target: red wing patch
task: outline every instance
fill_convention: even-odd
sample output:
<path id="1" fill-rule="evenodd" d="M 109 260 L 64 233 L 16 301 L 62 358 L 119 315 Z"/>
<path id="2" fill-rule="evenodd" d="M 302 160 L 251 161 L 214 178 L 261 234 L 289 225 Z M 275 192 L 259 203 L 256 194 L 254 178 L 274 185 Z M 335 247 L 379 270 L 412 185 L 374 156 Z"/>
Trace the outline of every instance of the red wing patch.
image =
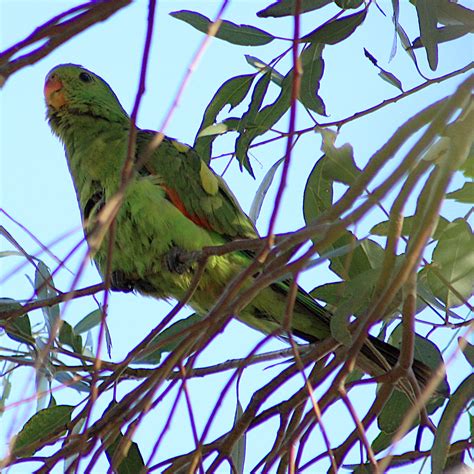
<path id="1" fill-rule="evenodd" d="M 165 191 L 168 197 L 171 202 L 180 212 L 197 225 L 206 229 L 212 230 L 212 226 L 204 219 L 196 215 L 190 214 L 186 209 L 184 204 L 181 200 L 177 192 L 163 184 L 161 186 Z"/>

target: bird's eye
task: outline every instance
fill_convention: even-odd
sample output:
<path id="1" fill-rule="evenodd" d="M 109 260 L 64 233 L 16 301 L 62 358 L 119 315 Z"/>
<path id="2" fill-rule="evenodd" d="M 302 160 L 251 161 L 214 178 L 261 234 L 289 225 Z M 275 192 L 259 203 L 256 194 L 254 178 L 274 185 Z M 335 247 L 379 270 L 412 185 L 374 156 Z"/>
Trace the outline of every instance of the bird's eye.
<path id="1" fill-rule="evenodd" d="M 85 72 L 81 72 L 79 75 L 79 78 L 82 82 L 87 83 L 92 82 L 93 79 L 91 75 L 90 74 Z"/>

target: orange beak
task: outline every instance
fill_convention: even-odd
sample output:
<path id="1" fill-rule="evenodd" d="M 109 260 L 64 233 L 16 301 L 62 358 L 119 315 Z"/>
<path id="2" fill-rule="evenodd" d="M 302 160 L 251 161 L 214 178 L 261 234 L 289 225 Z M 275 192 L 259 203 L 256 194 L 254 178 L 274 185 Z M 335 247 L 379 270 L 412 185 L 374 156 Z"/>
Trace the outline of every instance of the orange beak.
<path id="1" fill-rule="evenodd" d="M 58 109 L 67 103 L 66 99 L 62 90 L 63 84 L 59 78 L 54 74 L 53 74 L 47 78 L 44 87 L 44 94 L 47 104 L 53 108 Z"/>

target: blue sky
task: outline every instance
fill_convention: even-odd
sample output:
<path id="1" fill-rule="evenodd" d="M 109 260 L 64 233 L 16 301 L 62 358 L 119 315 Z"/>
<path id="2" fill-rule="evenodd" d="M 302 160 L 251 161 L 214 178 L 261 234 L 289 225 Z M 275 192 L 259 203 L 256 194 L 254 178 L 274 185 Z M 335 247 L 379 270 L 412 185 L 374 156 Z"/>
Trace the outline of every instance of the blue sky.
<path id="1" fill-rule="evenodd" d="M 46 245 L 68 231 L 72 234 L 51 247 L 57 256 L 64 257 L 81 237 L 80 216 L 62 148 L 44 120 L 45 110 L 42 91 L 45 74 L 55 65 L 70 62 L 84 65 L 108 81 L 126 109 L 130 112 L 136 94 L 145 29 L 147 2 L 139 0 L 110 19 L 87 30 L 33 66 L 22 69 L 8 80 L 0 93 L 1 206 Z M 352 41 L 327 48 L 325 52 L 326 68 L 320 91 L 331 120 L 341 118 L 395 95 L 399 92 L 377 76 L 377 71 L 362 55 L 365 46 L 386 68 L 395 73 L 407 89 L 422 82 L 408 57 L 400 48 L 397 56 L 388 64 L 392 40 L 390 29 L 391 1 L 381 0 L 380 4 L 389 15 L 385 18 L 373 7 L 366 22 L 353 36 Z M 189 26 L 169 16 L 170 11 L 181 9 L 196 10 L 210 17 L 215 15 L 220 3 L 196 1 L 159 1 L 146 93 L 140 109 L 138 124 L 144 128 L 157 129 L 163 121 L 177 91 L 178 86 L 203 36 Z M 243 54 L 251 54 L 270 61 L 280 49 L 272 45 L 256 48 L 234 46 L 214 39 L 193 75 L 165 134 L 192 144 L 206 106 L 221 83 L 235 75 L 253 72 Z M 351 142 L 357 161 L 361 166 L 408 117 L 436 99 L 453 93 L 460 77 L 425 90 L 343 128 L 338 143 Z M 112 359 L 118 361 L 155 326 L 170 308 L 169 304 L 133 295 L 112 294 L 108 320 L 113 342 Z M 290 231 L 304 225 L 301 203 L 306 178 L 320 154 L 318 137 L 305 136 L 296 147 L 276 231 Z M 29 34 L 37 25 L 77 3 L 71 2 L 0 0 L 1 50 Z M 235 162 L 224 177 L 247 212 L 257 188 L 267 169 L 284 154 L 285 141 L 280 141 L 253 151 L 256 180 L 240 172 Z M 198 364 L 207 365 L 246 355 L 263 336 L 233 321 L 200 359 Z M 291 36 L 291 19 L 257 19 L 254 13 L 270 2 L 231 1 L 224 17 L 238 23 L 252 24 L 280 36 Z M 472 42 L 464 40 L 440 46 L 440 68 L 435 74 L 429 71 L 423 53 L 418 54 L 422 69 L 431 78 L 466 65 L 472 53 Z M 193 404 L 202 413 L 209 413 L 230 374 L 190 382 Z M 157 459 L 184 451 L 192 446 L 191 430 L 183 407 L 169 434 L 166 451 L 158 453 Z M 264 370 L 259 366 L 248 369 L 241 383 L 241 403 L 245 406 L 254 390 L 277 373 L 279 368 Z M 0 430 L 0 454 L 6 436 L 17 430 L 35 410 L 35 402 L 5 413 Z M 19 299 L 31 296 L 31 287 L 24 274 L 32 275 L 32 268 L 24 267 L 2 284 L 1 295 Z M 266 428 L 253 431 L 248 438 L 247 466 L 252 467 L 258 459 L 252 444 L 271 445 L 274 425 L 270 423 Z M 150 436 L 164 420 L 156 410 L 138 430 L 137 439 L 147 458 Z M 69 304 L 61 315 L 73 325 L 96 306 L 91 297 Z M 211 438 L 231 426 L 236 402 L 229 396 L 211 433 Z M 308 290 L 326 281 L 334 281 L 334 275 L 323 267 L 303 274 L 300 283 Z M 36 244 L 16 226 L 1 215 L 1 222 L 30 253 L 38 252 Z M 35 393 L 31 372 L 24 370 L 24 380 L 16 384 L 10 402 Z M 411 6 L 403 5 L 401 22 L 412 39 L 418 35 Z M 274 185 L 267 197 L 258 225 L 262 233 L 266 231 L 275 191 Z M 317 12 L 302 17 L 302 31 L 308 32 L 330 15 Z M 88 264 L 79 286 L 97 283 L 99 278 L 94 266 Z M 337 426 L 351 421 L 340 410 L 331 409 L 326 417 Z M 56 285 L 66 292 L 73 278 L 67 271 L 61 271 L 56 278 Z M 63 403 L 76 403 L 81 398 L 72 390 L 66 389 L 56 398 Z M 381 215 L 371 215 L 356 230 L 363 237 Z M 2 278 L 20 263 L 19 258 L 2 259 Z M 231 151 L 232 140 L 221 139 L 215 149 L 215 153 Z M 311 125 L 300 109 L 298 128 Z M 79 265 L 82 252 L 67 265 L 74 272 Z M 213 165 L 216 171 L 222 171 L 227 161 L 219 158 Z M 454 204 L 449 204 L 444 211 L 463 215 Z M 268 350 L 286 346 L 273 341 L 264 348 Z M 276 127 L 284 131 L 288 125 L 286 116 Z M 30 315 L 38 325 L 42 320 L 41 312 Z M 330 437 L 335 442 L 341 437 L 336 428 Z M 55 262 L 45 255 L 41 257 L 53 268 Z M 464 374 L 468 366 L 460 361 L 460 369 Z M 11 248 L 3 240 L 0 250 Z M 322 442 L 318 433 L 313 442 Z M 119 391 L 126 393 L 126 383 Z"/>

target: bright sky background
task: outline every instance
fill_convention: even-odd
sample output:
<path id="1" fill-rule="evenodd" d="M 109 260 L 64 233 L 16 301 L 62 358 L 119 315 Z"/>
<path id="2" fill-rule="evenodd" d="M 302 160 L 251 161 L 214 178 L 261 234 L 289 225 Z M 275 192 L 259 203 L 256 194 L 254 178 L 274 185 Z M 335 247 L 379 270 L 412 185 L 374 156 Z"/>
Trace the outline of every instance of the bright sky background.
<path id="1" fill-rule="evenodd" d="M 64 233 L 73 232 L 51 248 L 62 259 L 81 237 L 80 216 L 61 144 L 51 133 L 44 119 L 43 81 L 48 71 L 58 64 L 71 62 L 83 65 L 106 79 L 119 97 L 126 110 L 130 112 L 136 93 L 146 25 L 147 1 L 138 1 L 102 23 L 90 28 L 33 66 L 23 69 L 8 80 L 0 94 L 1 187 L 0 206 L 48 246 Z M 372 7 L 367 20 L 348 42 L 325 49 L 326 69 L 320 91 L 331 120 L 341 118 L 398 94 L 398 90 L 380 79 L 375 68 L 363 56 L 363 47 L 367 47 L 381 65 L 397 75 L 406 90 L 422 82 L 401 46 L 394 61 L 387 63 L 392 44 L 391 23 L 391 0 L 379 0 L 388 17 Z M 140 108 L 139 126 L 156 130 L 163 121 L 183 76 L 204 35 L 167 14 L 171 11 L 185 9 L 195 10 L 213 18 L 221 2 L 187 1 L 159 1 L 145 97 Z M 244 53 L 269 61 L 284 47 L 278 42 L 257 48 L 235 46 L 214 39 L 192 77 L 166 133 L 184 142 L 192 143 L 205 108 L 220 84 L 234 75 L 254 72 L 245 60 Z M 462 78 L 455 78 L 385 108 L 373 115 L 343 127 L 339 143 L 349 142 L 353 145 L 357 162 L 363 165 L 405 119 L 435 100 L 452 93 Z M 112 359 L 119 362 L 171 308 L 168 304 L 134 295 L 111 294 L 108 322 L 113 342 Z M 4 49 L 29 34 L 38 25 L 80 2 L 0 0 L 0 49 Z M 289 183 L 285 193 L 276 231 L 291 231 L 303 225 L 301 202 L 306 179 L 320 153 L 318 137 L 306 135 L 294 151 Z M 284 154 L 285 141 L 253 150 L 255 181 L 233 164 L 224 176 L 244 208 L 248 211 L 257 188 L 267 169 Z M 233 321 L 198 361 L 203 366 L 246 355 L 263 336 Z M 253 24 L 279 36 L 291 37 L 292 22 L 290 18 L 263 20 L 254 14 L 271 2 L 234 0 L 223 17 L 238 23 Z M 423 72 L 431 78 L 464 66 L 472 55 L 472 42 L 465 38 L 454 43 L 440 45 L 440 69 L 434 73 L 429 72 L 423 51 L 418 56 Z M 209 414 L 230 372 L 190 382 L 193 405 L 197 412 Z M 175 419 L 166 444 L 168 452 L 159 451 L 156 460 L 190 450 L 194 444 L 184 407 Z M 0 456 L 5 448 L 5 438 L 16 432 L 35 411 L 35 401 L 6 412 L 0 423 Z M 31 267 L 24 267 L 2 285 L 0 296 L 19 299 L 31 297 L 32 289 L 25 275 L 34 276 Z M 247 370 L 241 382 L 240 401 L 245 408 L 253 391 L 279 371 L 256 366 Z M 149 414 L 136 436 L 146 462 L 149 452 L 149 439 L 153 444 L 165 411 L 160 409 Z M 254 431 L 248 436 L 247 467 L 251 468 L 259 459 L 252 445 L 272 445 L 275 422 Z M 62 316 L 73 325 L 96 306 L 91 297 L 69 304 Z M 209 440 L 231 427 L 235 407 L 233 395 L 227 398 Z M 31 371 L 24 370 L 25 380 L 16 379 L 10 402 L 34 395 L 35 389 Z M 35 254 L 39 248 L 23 231 L 1 215 L 1 222 L 29 253 Z M 328 270 L 318 268 L 302 276 L 300 282 L 307 290 L 335 278 Z M 351 422 L 344 410 L 331 409 L 325 417 L 326 425 L 333 425 L 331 440 L 341 439 L 336 427 Z M 402 1 L 401 23 L 412 39 L 418 35 L 413 8 Z M 327 8 L 321 11 L 302 16 L 302 31 L 306 34 L 334 12 Z M 268 196 L 258 223 L 261 233 L 266 231 L 275 189 Z M 57 403 L 77 403 L 81 397 L 73 389 L 57 392 Z M 88 265 L 79 286 L 97 283 L 99 278 L 94 266 Z M 62 270 L 55 279 L 56 286 L 64 291 L 69 289 L 71 275 Z M 17 258 L 2 259 L 1 279 L 22 261 Z M 358 235 L 362 237 L 380 217 L 375 215 L 358 228 Z M 232 140 L 222 139 L 215 148 L 215 153 L 231 151 Z M 449 380 L 453 389 L 465 375 L 469 365 L 459 360 L 459 380 Z M 297 127 L 311 126 L 300 107 Z M 78 267 L 83 251 L 67 266 L 74 272 Z M 30 313 L 33 323 L 42 324 L 41 312 Z M 212 164 L 217 171 L 222 171 L 227 161 L 221 159 Z M 276 127 L 284 131 L 289 124 L 286 116 Z M 272 342 L 264 350 L 286 347 L 282 343 Z M 456 204 L 450 203 L 446 210 L 462 214 Z M 54 269 L 54 260 L 43 255 L 45 262 Z M 10 249 L 5 240 L 0 242 L 0 250 Z M 122 384 L 118 393 L 126 393 L 127 384 Z M 199 420 L 202 429 L 208 415 Z M 108 466 L 104 461 L 95 473 Z M 318 433 L 313 442 L 322 443 Z M 23 472 L 18 467 L 9 472 Z M 357 462 L 357 456 L 346 460 Z M 246 110 L 246 102 L 238 110 Z M 105 403 L 96 411 L 98 416 Z"/>

